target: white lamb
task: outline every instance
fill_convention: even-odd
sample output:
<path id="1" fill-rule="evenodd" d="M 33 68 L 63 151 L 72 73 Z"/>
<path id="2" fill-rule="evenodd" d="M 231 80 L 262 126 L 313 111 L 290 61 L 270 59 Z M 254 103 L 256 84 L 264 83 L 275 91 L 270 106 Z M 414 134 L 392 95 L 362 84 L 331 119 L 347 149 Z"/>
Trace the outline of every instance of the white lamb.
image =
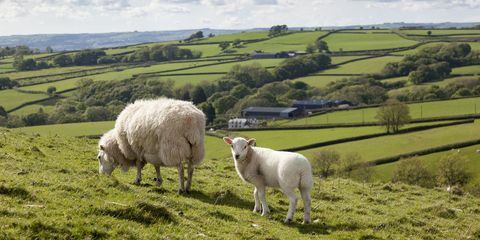
<path id="1" fill-rule="evenodd" d="M 300 190 L 304 205 L 304 223 L 310 223 L 310 214 L 311 202 L 310 193 L 313 183 L 311 166 L 309 162 L 303 155 L 295 153 L 276 151 L 265 148 L 255 147 L 255 139 L 247 140 L 243 138 L 237 138 L 231 139 L 227 137 L 224 138 L 225 143 L 231 146 L 231 151 L 234 159 L 236 170 L 241 179 L 254 185 L 255 187 L 254 192 L 255 206 L 253 211 L 258 212 L 262 209 L 262 216 L 268 215 L 269 209 L 266 202 L 265 193 L 266 186 L 280 188 L 284 194 L 288 196 L 290 201 L 289 208 L 285 222 L 287 223 L 293 220 L 297 202 L 297 197 L 295 193 L 296 187 Z"/>
<path id="2" fill-rule="evenodd" d="M 110 175 L 118 165 L 125 171 L 132 167 L 137 166 L 136 185 L 142 181 L 141 170 L 147 162 L 155 166 L 157 176 L 156 181 L 158 186 L 162 184 L 162 178 L 160 172 L 160 166 L 177 167 L 179 172 L 179 193 L 190 191 L 194 167 L 202 162 L 204 155 L 205 115 L 191 103 L 172 99 L 161 98 L 156 100 L 140 100 L 128 105 L 120 114 L 116 121 L 115 128 L 102 136 L 99 143 L 99 172 Z M 188 167 L 188 175 L 186 189 L 184 185 L 184 161 Z"/>

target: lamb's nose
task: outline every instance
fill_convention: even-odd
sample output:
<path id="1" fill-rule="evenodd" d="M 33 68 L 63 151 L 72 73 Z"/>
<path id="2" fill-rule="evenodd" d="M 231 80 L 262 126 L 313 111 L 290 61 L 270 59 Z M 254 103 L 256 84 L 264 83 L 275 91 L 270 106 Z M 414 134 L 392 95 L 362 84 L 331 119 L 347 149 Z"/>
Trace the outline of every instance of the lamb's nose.
<path id="1" fill-rule="evenodd" d="M 235 159 L 238 159 L 240 155 L 236 154 L 235 157 Z"/>

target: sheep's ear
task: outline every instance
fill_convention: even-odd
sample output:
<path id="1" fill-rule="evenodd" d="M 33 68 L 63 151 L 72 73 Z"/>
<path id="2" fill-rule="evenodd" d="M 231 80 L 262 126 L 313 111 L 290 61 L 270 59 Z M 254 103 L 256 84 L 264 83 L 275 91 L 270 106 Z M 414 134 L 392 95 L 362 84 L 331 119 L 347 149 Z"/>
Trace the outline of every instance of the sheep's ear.
<path id="1" fill-rule="evenodd" d="M 105 149 L 104 145 L 100 145 L 100 150 L 104 151 Z"/>
<path id="2" fill-rule="evenodd" d="M 256 146 L 256 139 L 253 138 L 248 140 L 248 145 L 251 146 Z"/>
<path id="3" fill-rule="evenodd" d="M 232 139 L 228 137 L 224 137 L 223 139 L 226 144 L 231 145 L 232 143 Z"/>

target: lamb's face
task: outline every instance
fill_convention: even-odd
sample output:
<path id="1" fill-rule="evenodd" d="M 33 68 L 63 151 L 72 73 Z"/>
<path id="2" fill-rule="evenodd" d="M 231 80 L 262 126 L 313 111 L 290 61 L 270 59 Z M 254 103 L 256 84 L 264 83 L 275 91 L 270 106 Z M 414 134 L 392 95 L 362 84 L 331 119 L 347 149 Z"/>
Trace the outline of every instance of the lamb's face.
<path id="1" fill-rule="evenodd" d="M 246 157 L 250 147 L 255 145 L 255 139 L 251 139 L 247 141 L 246 139 L 242 138 L 234 138 L 233 140 L 227 137 L 226 137 L 224 138 L 223 138 L 225 143 L 229 145 L 230 145 L 233 158 L 237 161 L 244 161 Z"/>

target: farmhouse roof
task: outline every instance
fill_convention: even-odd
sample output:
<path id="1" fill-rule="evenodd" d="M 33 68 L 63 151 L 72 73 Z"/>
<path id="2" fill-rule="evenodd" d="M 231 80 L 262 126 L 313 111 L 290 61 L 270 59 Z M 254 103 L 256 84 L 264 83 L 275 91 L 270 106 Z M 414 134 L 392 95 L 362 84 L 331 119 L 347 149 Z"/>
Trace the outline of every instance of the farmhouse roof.
<path id="1" fill-rule="evenodd" d="M 288 113 L 297 110 L 297 108 L 291 107 L 249 107 L 245 109 L 242 111 L 247 112 L 260 112 L 265 113 L 263 112 L 278 113 Z"/>

